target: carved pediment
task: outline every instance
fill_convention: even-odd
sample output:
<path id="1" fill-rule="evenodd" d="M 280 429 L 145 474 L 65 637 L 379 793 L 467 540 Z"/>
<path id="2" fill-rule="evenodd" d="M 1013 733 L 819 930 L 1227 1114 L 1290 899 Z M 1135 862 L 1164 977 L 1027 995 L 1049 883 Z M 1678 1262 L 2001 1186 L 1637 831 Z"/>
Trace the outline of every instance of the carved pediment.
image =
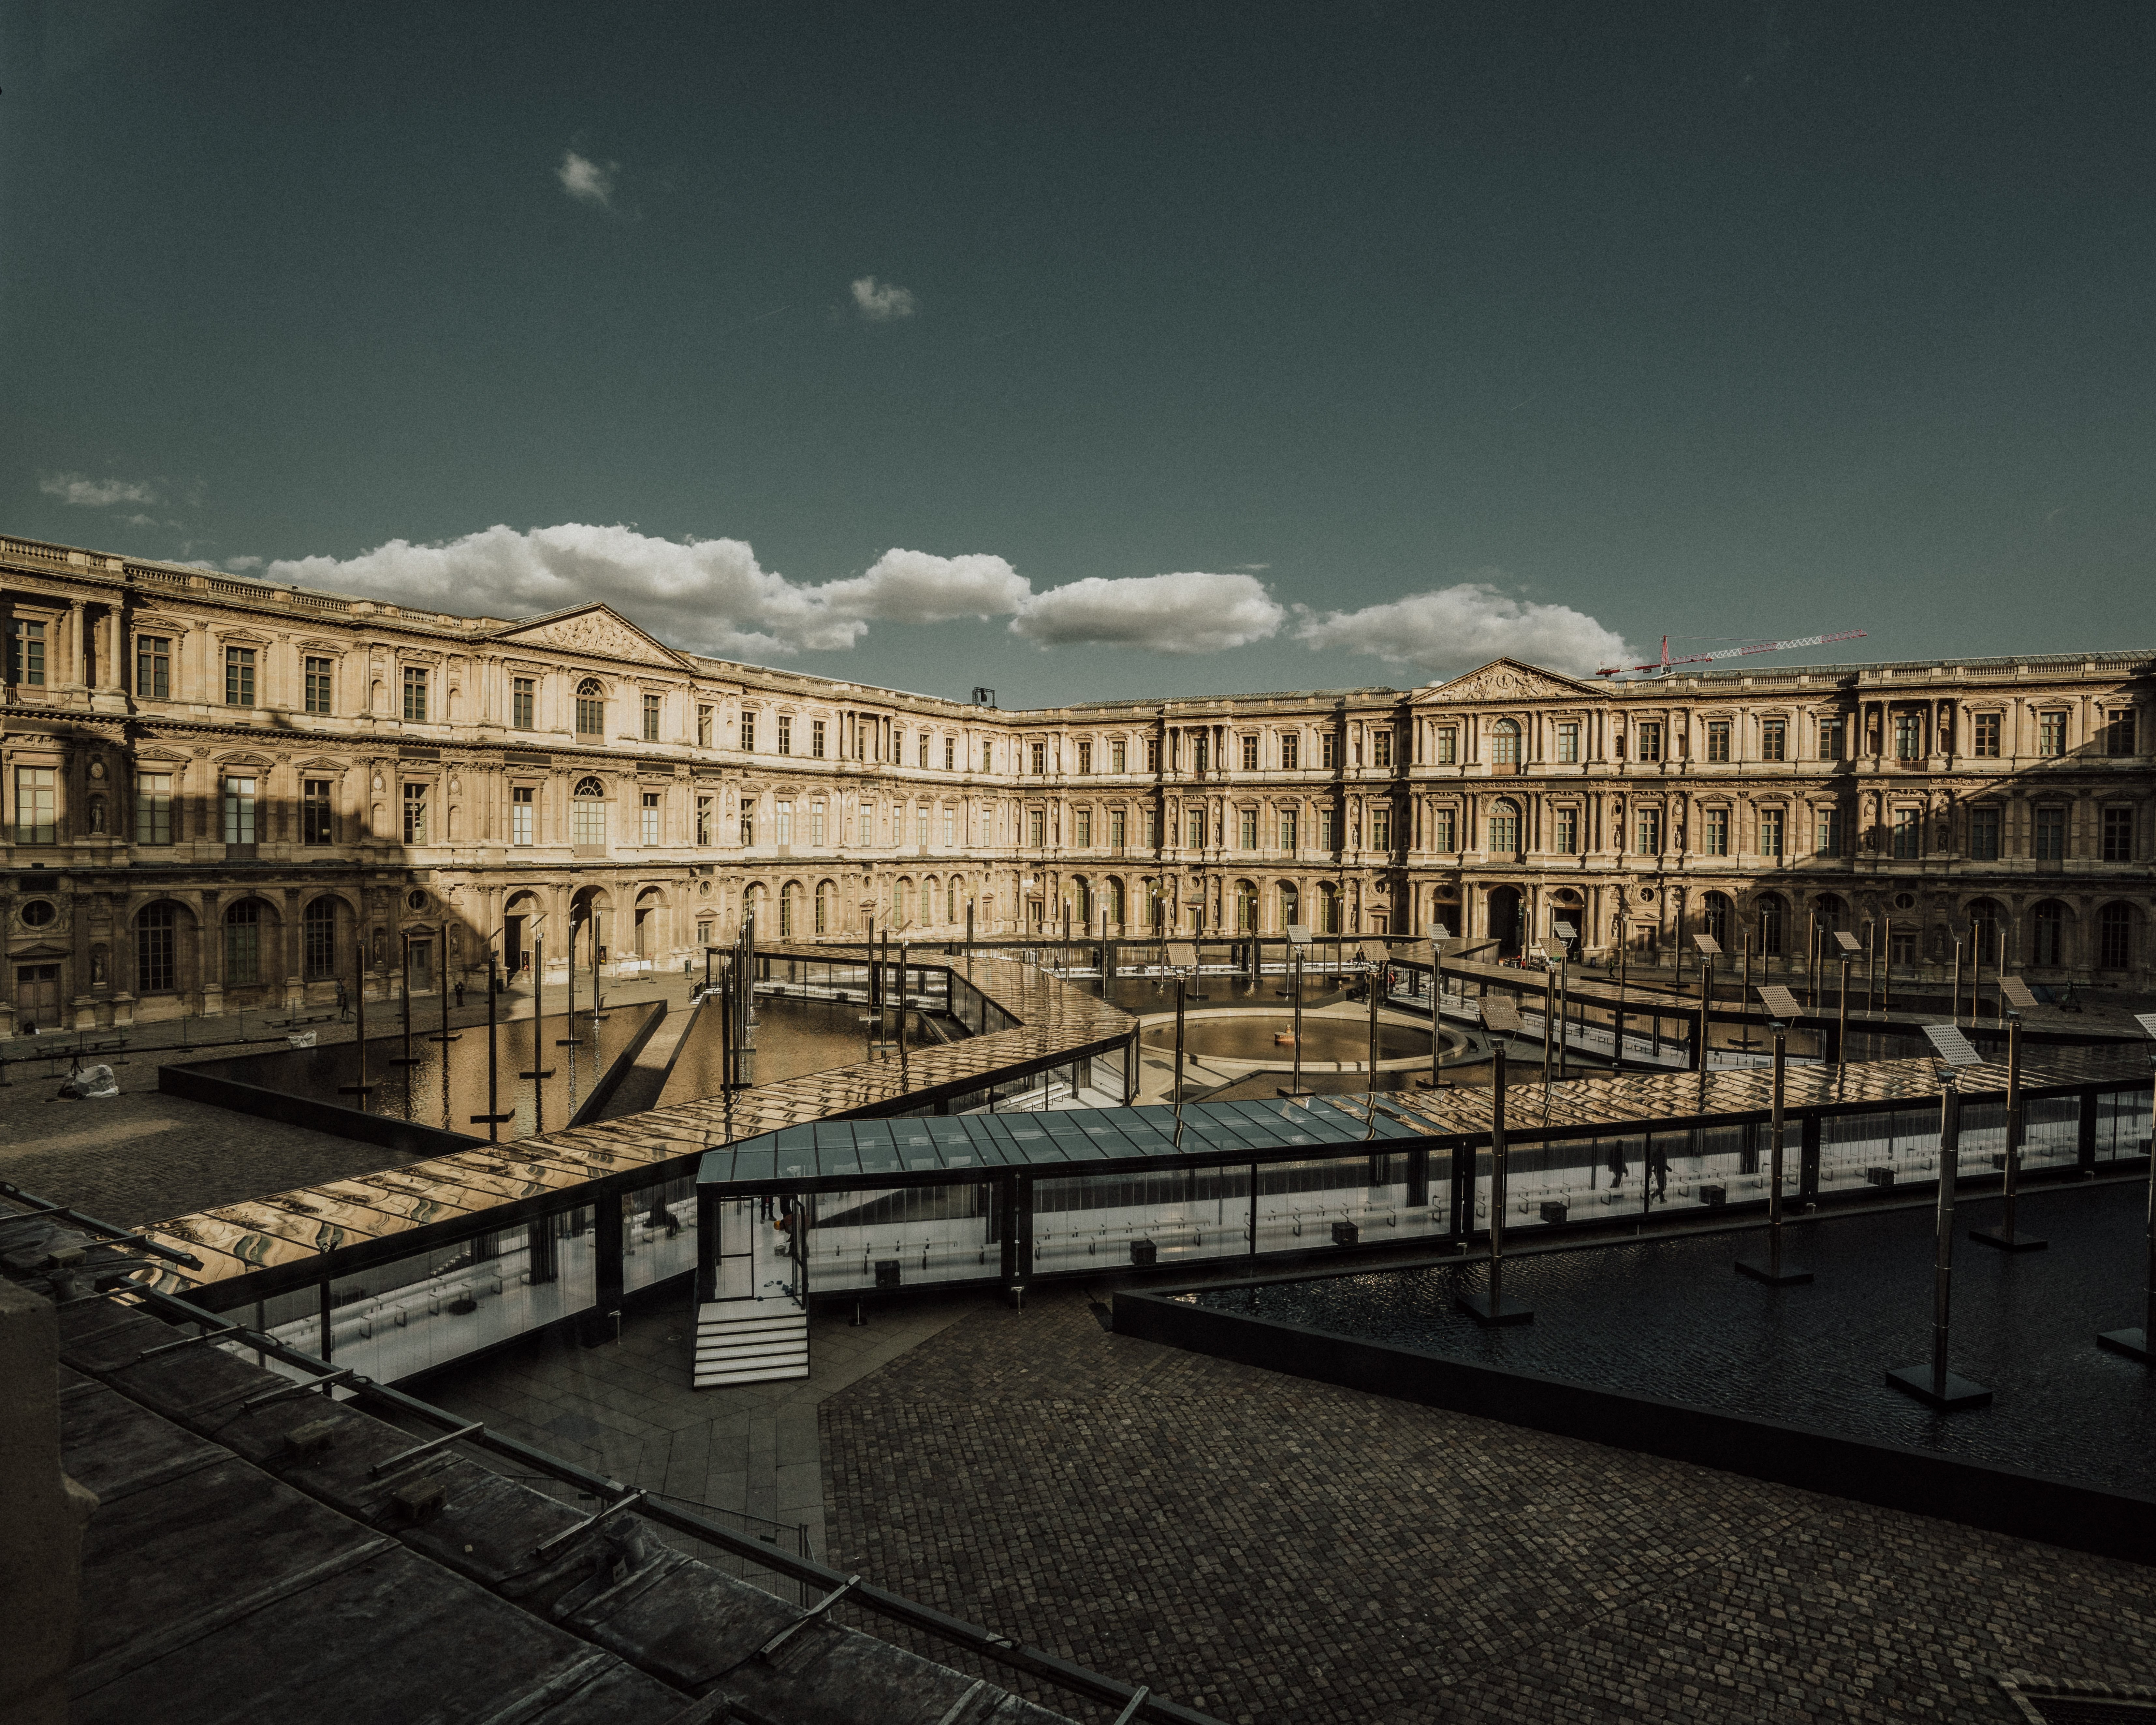
<path id="1" fill-rule="evenodd" d="M 1417 704 L 1447 704 L 1473 701 L 1507 702 L 1577 700 L 1599 693 L 1591 686 L 1510 659 L 1501 659 L 1452 680 L 1427 689 L 1416 696 Z"/>
<path id="2" fill-rule="evenodd" d="M 502 644 L 552 648 L 572 653 L 678 670 L 688 669 L 687 661 L 603 604 L 596 603 L 511 628 L 493 638 Z"/>

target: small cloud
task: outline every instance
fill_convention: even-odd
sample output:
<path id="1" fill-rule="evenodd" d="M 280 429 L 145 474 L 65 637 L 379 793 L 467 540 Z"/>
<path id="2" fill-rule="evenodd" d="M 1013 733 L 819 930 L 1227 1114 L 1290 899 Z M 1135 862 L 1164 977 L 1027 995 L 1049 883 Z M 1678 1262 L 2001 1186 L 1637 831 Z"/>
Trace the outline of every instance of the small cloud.
<path id="1" fill-rule="evenodd" d="M 1009 630 L 1042 646 L 1092 644 L 1132 647 L 1176 655 L 1206 653 L 1247 644 L 1276 634 L 1287 614 L 1255 578 L 1247 573 L 1184 572 L 1142 578 L 1081 579 L 1031 597 L 1019 606 Z"/>
<path id="2" fill-rule="evenodd" d="M 896 284 L 879 283 L 872 275 L 853 280 L 850 290 L 854 302 L 865 320 L 880 322 L 906 318 L 914 316 L 918 307 L 915 295 L 908 290 Z"/>
<path id="3" fill-rule="evenodd" d="M 39 490 L 45 495 L 54 496 L 74 506 L 102 508 L 121 503 L 152 504 L 160 501 L 155 488 L 148 483 L 126 481 L 116 479 L 95 480 L 78 473 L 40 474 Z"/>
<path id="4" fill-rule="evenodd" d="M 262 567 L 264 559 L 255 556 L 244 556 L 227 560 L 223 567 L 229 572 L 244 572 Z"/>
<path id="5" fill-rule="evenodd" d="M 1556 670 L 1584 676 L 1634 656 L 1621 637 L 1592 617 L 1567 606 L 1517 600 L 1487 582 L 1470 582 L 1348 612 L 1303 613 L 1295 634 L 1312 648 L 1345 649 L 1442 675 L 1457 675 L 1499 656 L 1514 656 Z"/>
<path id="6" fill-rule="evenodd" d="M 567 150 L 557 171 L 557 178 L 566 193 L 574 200 L 604 209 L 611 209 L 619 163 L 608 162 L 603 166 L 572 150 Z"/>

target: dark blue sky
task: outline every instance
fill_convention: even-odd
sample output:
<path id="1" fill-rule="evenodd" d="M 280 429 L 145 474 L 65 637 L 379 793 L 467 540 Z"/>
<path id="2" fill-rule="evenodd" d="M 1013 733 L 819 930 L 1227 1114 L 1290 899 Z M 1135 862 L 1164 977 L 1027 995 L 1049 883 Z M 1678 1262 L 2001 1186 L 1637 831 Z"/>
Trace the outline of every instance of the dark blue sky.
<path id="1" fill-rule="evenodd" d="M 445 606 L 592 590 L 676 638 L 795 644 L 800 667 L 948 694 L 989 682 L 1009 705 L 1079 696 L 1427 680 L 1505 648 L 1583 668 L 1614 633 L 1650 653 L 1863 627 L 1842 656 L 1890 658 L 2143 644 L 2154 547 L 2156 8 L 2088 5 L 1064 6 L 357 7 L 0 1 L 0 529 L 209 562 L 355 557 L 392 542 L 454 542 L 490 527 L 633 526 L 598 557 L 541 541 L 302 578 L 439 589 Z M 796 595 L 875 568 L 887 549 L 1003 558 L 1032 591 L 1197 571 L 1242 585 L 1082 589 L 1039 610 L 954 622 L 916 585 Z M 756 563 L 684 592 L 668 541 L 747 541 Z M 850 651 L 788 619 L 804 604 L 866 622 Z"/>

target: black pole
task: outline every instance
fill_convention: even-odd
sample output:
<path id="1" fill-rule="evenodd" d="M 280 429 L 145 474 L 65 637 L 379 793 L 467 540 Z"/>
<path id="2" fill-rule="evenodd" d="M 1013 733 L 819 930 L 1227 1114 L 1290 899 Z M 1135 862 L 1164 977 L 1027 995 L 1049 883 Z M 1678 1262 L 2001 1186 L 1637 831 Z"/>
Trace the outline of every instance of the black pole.
<path id="1" fill-rule="evenodd" d="M 1502 1253 L 1507 1181 L 1507 1147 L 1506 1125 L 1506 1057 L 1502 1041 L 1491 1044 L 1492 1065 L 1489 1285 L 1486 1295 L 1461 1291 L 1455 1298 L 1460 1308 L 1485 1327 L 1523 1323 L 1532 1320 L 1532 1309 L 1504 1299 L 1502 1288 Z M 1460 1153 L 1472 1167 L 1473 1149 L 1464 1146 Z M 1469 1200 L 1471 1204 L 1472 1183 L 1471 1176 Z"/>
<path id="2" fill-rule="evenodd" d="M 898 1037 L 901 1088 L 910 1087 L 906 1042 L 908 1013 L 908 1003 L 906 989 L 907 944 L 901 942 L 900 947 L 897 979 L 898 984 Z"/>
<path id="3" fill-rule="evenodd" d="M 362 1111 L 371 1111 L 369 1097 L 372 1087 L 367 1079 L 367 1051 L 364 991 L 366 937 L 363 923 L 356 922 L 354 947 L 354 985 L 357 1062 L 357 1081 L 353 1086 L 339 1086 L 339 1093 L 357 1095 Z"/>
<path id="4" fill-rule="evenodd" d="M 1786 1025 L 1777 1021 L 1773 1026 L 1773 1080 L 1769 1127 L 1770 1137 L 1768 1211 L 1768 1252 L 1764 1265 L 1752 1260 L 1738 1260 L 1734 1266 L 1739 1273 L 1773 1286 L 1810 1284 L 1815 1277 L 1810 1271 L 1785 1270 L 1783 1264 L 1783 1215 L 1782 1193 L 1786 1125 L 1784 1081 L 1788 1034 Z"/>
<path id="5" fill-rule="evenodd" d="M 1179 1109 L 1183 1101 L 1184 1024 L 1185 1021 L 1185 986 L 1183 978 L 1179 973 L 1176 978 L 1176 1010 L 1174 1045 L 1173 1104 Z"/>
<path id="6" fill-rule="evenodd" d="M 2146 1253 L 2144 1260 L 2143 1325 L 2139 1330 L 2126 1329 L 2099 1334 L 2097 1340 L 2104 1347 L 2139 1360 L 2143 1365 L 2156 1365 L 2156 1154 L 2152 1154 L 2145 1223 Z M 2152 1096 L 2152 1105 L 2156 1105 L 2156 1096 Z"/>
<path id="7" fill-rule="evenodd" d="M 2047 1240 L 2017 1233 L 2017 1203 L 2020 1154 L 2025 1130 L 2025 1111 L 2021 1092 L 2020 1056 L 2021 1016 L 2017 1013 L 2008 1014 L 2008 1076 L 2006 1101 L 2006 1147 L 2003 1162 L 2003 1214 L 1997 1229 L 1970 1230 L 1971 1240 L 2010 1252 L 2046 1250 Z"/>
<path id="8" fill-rule="evenodd" d="M 1431 1060 L 1430 1088 L 1442 1088 L 1441 1065 L 1442 1057 L 1441 1001 L 1442 981 L 1441 949 L 1437 940 L 1434 937 L 1431 943 L 1432 957 L 1430 1014 Z"/>
<path id="9" fill-rule="evenodd" d="M 497 1142 L 500 1116 L 498 1110 L 498 1055 L 496 997 L 497 971 L 490 956 L 487 975 L 487 1014 L 489 1092 L 489 1142 Z"/>
<path id="10" fill-rule="evenodd" d="M 1942 1411 L 1988 1406 L 1993 1399 L 1990 1389 L 1950 1373 L 1948 1363 L 1953 1215 L 1957 1181 L 1960 1098 L 1953 1072 L 1943 1073 L 1931 1358 L 1927 1364 L 1889 1369 L 1887 1381 Z"/>

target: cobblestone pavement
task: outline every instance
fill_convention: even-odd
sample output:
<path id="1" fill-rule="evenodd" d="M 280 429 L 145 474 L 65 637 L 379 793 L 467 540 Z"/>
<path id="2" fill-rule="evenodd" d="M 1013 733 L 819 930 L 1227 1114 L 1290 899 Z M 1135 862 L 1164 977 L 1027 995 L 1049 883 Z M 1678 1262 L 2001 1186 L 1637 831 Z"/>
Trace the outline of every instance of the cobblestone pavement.
<path id="1" fill-rule="evenodd" d="M 2156 1670 L 2156 1570 L 1305 1381 L 1104 1332 L 1083 1293 L 1035 1291 L 1023 1314 L 985 1306 L 822 1404 L 832 1559 L 949 1610 L 1237 1722 L 1582 1721 L 2016 1720 L 1994 1676 L 2015 1668 L 2052 1679 L 2147 1684 Z"/>
<path id="2" fill-rule="evenodd" d="M 377 1146 L 157 1093 L 162 1064 L 238 1056 L 281 1045 L 283 1010 L 147 1025 L 123 1048 L 109 1047 L 117 1033 L 97 1032 L 85 1060 L 112 1063 L 121 1095 L 91 1102 L 56 1100 L 74 1039 L 54 1039 L 59 1053 L 46 1055 L 31 1038 L 9 1041 L 0 1091 L 0 1179 L 117 1224 L 133 1225 L 399 1164 L 410 1159 Z M 675 977 L 608 983 L 608 1001 L 665 999 L 673 1017 L 686 1001 L 687 983 Z M 351 1040 L 354 1027 L 312 1008 L 301 1014 L 324 1044 Z M 485 1023 L 484 996 L 449 1015 L 454 1027 Z M 394 1028 L 394 1009 L 370 1002 L 370 1028 L 377 1036 Z M 561 1011 L 567 992 L 550 985 L 547 1009 Z M 507 1009 L 527 1016 L 529 997 L 518 995 Z M 435 1007 L 427 999 L 418 1003 L 431 1023 Z"/>

